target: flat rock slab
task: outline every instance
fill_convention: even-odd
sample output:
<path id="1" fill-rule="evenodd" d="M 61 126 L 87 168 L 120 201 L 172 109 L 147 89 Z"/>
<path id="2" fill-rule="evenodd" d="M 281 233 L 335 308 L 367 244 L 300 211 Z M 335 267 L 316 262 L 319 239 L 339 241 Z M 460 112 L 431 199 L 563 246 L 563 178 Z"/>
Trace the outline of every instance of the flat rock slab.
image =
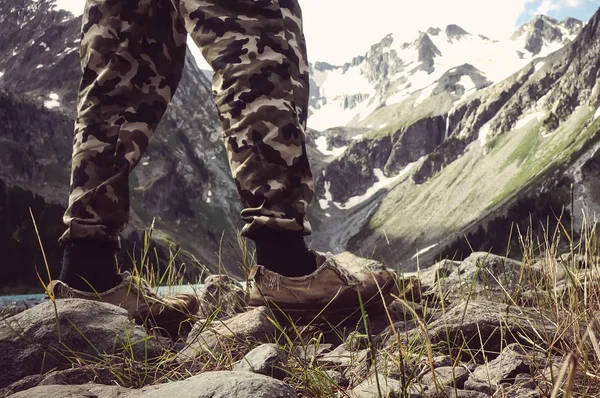
<path id="1" fill-rule="evenodd" d="M 500 354 L 497 358 L 491 361 L 486 365 L 479 366 L 473 373 L 472 378 L 484 382 L 489 382 L 492 387 L 497 387 L 503 383 L 514 383 L 517 375 L 524 374 L 533 375 L 537 369 L 544 369 L 546 366 L 546 360 L 544 354 L 530 350 L 526 350 L 518 344 L 509 344 Z"/>
<path id="2" fill-rule="evenodd" d="M 145 388 L 137 390 L 114 386 L 90 384 L 75 386 L 39 386 L 10 396 L 16 398 L 46 398 L 50 397 L 73 398 L 169 398 L 242 398 L 250 397 L 255 398 L 297 398 L 297 394 L 289 385 L 269 377 L 257 374 L 246 372 L 217 371 L 204 373 L 185 380 Z"/>
<path id="3" fill-rule="evenodd" d="M 52 302 L 46 302 L 6 319 L 0 321 L 0 370 L 0 388 L 4 388 L 28 375 L 40 374 L 55 369 L 63 369 L 71 367 L 72 361 L 79 358 L 82 362 L 97 360 L 100 356 L 117 354 L 126 346 L 130 346 L 135 358 L 141 361 L 159 356 L 163 351 L 157 339 L 149 336 L 144 328 L 136 325 L 129 318 L 127 311 L 111 304 L 78 299 L 61 299 L 56 301 L 56 309 Z"/>
<path id="4" fill-rule="evenodd" d="M 438 263 L 423 272 L 425 283 L 435 282 L 428 293 L 437 294 L 452 302 L 463 299 L 467 292 L 474 298 L 487 299 L 491 300 L 506 298 L 506 292 L 513 294 L 516 290 L 528 289 L 523 284 L 526 280 L 519 277 L 523 269 L 523 264 L 518 261 L 484 252 L 475 252 L 462 262 L 446 261 Z M 536 272 L 531 266 L 528 272 Z"/>
<path id="5" fill-rule="evenodd" d="M 288 369 L 287 364 L 288 360 L 288 356 L 286 352 L 275 344 L 263 344 L 247 353 L 244 357 L 234 368 L 235 371 L 244 371 L 257 373 L 276 378 L 277 379 L 283 379 L 288 373 Z"/>
<path id="6" fill-rule="evenodd" d="M 533 309 L 519 309 L 502 303 L 487 301 L 471 301 L 467 303 L 463 302 L 449 310 L 438 319 L 428 325 L 430 340 L 435 344 L 439 343 L 441 347 L 448 348 L 461 347 L 481 351 L 481 342 L 484 342 L 484 352 L 498 353 L 508 344 L 513 343 L 519 338 L 527 338 L 537 342 L 540 333 L 552 336 L 556 334 L 556 329 L 543 320 Z M 419 334 L 420 330 L 414 330 L 410 333 Z"/>
<path id="7" fill-rule="evenodd" d="M 265 307 L 259 307 L 225 320 L 215 320 L 209 325 L 205 325 L 201 321 L 196 324 L 188 336 L 186 346 L 180 353 L 178 359 L 182 362 L 191 360 L 210 351 L 227 348 L 237 343 L 247 344 L 253 342 L 261 342 L 265 343 L 273 340 L 277 330 L 269 318 L 269 310 Z"/>

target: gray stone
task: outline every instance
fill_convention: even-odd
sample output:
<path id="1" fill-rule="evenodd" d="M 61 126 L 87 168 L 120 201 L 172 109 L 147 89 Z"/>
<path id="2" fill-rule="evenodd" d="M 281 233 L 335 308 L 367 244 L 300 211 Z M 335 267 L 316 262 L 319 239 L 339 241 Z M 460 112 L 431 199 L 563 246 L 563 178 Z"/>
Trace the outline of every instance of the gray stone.
<path id="1" fill-rule="evenodd" d="M 43 378 L 43 375 L 37 374 L 35 375 L 31 375 L 24 377 L 24 378 L 13 383 L 9 386 L 3 389 L 0 389 L 0 397 L 7 397 L 20 391 L 26 390 L 34 387 L 38 386 L 40 382 Z"/>
<path id="2" fill-rule="evenodd" d="M 215 371 L 203 373 L 185 380 L 138 389 L 128 389 L 123 387 L 92 384 L 73 386 L 52 385 L 48 386 L 40 386 L 17 393 L 10 397 L 21 398 L 46 398 L 50 397 L 73 398 L 136 398 L 140 397 L 147 398 L 242 398 L 250 397 L 255 398 L 295 398 L 298 394 L 288 385 L 275 379 L 262 375 L 246 372 Z"/>
<path id="3" fill-rule="evenodd" d="M 447 367 L 451 367 L 453 363 L 452 358 L 446 355 L 439 355 L 433 357 L 433 367 L 436 368 Z"/>
<path id="4" fill-rule="evenodd" d="M 517 375 L 525 373 L 531 375 L 536 369 L 545 368 L 546 362 L 544 355 L 538 352 L 524 349 L 519 344 L 511 344 L 502 350 L 498 357 L 487 364 L 479 366 L 474 372 L 472 378 L 489 382 L 491 386 L 496 387 L 503 383 L 507 382 L 511 384 L 515 383 Z"/>
<path id="5" fill-rule="evenodd" d="M 325 343 L 316 345 L 314 344 L 308 344 L 310 345 L 296 347 L 296 355 L 300 360 L 307 361 L 312 361 L 317 358 L 329 352 L 331 352 L 334 347 L 333 344 Z"/>
<path id="6" fill-rule="evenodd" d="M 421 379 L 422 384 L 428 387 L 429 390 L 433 390 L 437 387 L 443 387 L 447 386 L 462 389 L 466 380 L 469 378 L 469 372 L 465 369 L 461 367 L 440 367 L 435 369 L 435 382 L 433 372 L 426 373 Z"/>
<path id="7" fill-rule="evenodd" d="M 362 362 L 367 358 L 368 354 L 368 349 L 357 351 L 349 350 L 342 345 L 341 345 L 332 351 L 324 355 L 317 359 L 318 362 L 326 366 L 332 366 L 334 367 L 339 366 L 343 367 L 354 366 Z"/>
<path id="8" fill-rule="evenodd" d="M 143 397 L 148 398 L 242 398 L 248 397 L 257 398 L 292 398 L 297 397 L 296 391 L 288 385 L 278 380 L 263 375 L 247 372 L 216 371 L 203 373 L 185 380 L 171 383 L 155 388 L 142 389 Z"/>
<path id="9" fill-rule="evenodd" d="M 435 321 L 428 325 L 430 339 L 433 344 L 443 343 L 441 347 L 460 347 L 464 350 L 473 350 L 480 353 L 498 353 L 508 344 L 515 342 L 516 338 L 530 339 L 534 341 L 539 341 L 539 335 L 555 335 L 557 330 L 532 309 L 523 308 L 519 309 L 499 302 L 481 301 L 470 301 L 461 303 L 452 308 Z M 419 329 L 410 332 L 413 339 L 418 337 Z M 480 342 L 484 342 L 483 347 Z"/>
<path id="10" fill-rule="evenodd" d="M 523 264 L 517 261 L 485 252 L 475 252 L 457 266 L 456 262 L 440 262 L 433 266 L 433 270 L 428 270 L 425 276 L 429 282 L 432 278 L 436 281 L 429 291 L 424 294 L 428 295 L 433 294 L 453 302 L 465 298 L 465 292 L 469 292 L 472 298 L 493 300 L 505 298 L 507 292 L 511 295 L 517 291 L 527 290 L 531 287 L 522 285 L 528 278 L 523 279 L 519 277 L 523 269 Z M 535 272 L 535 268 L 529 267 L 526 272 Z"/>
<path id="11" fill-rule="evenodd" d="M 380 374 L 378 377 L 374 374 L 369 377 L 347 393 L 352 398 L 392 398 L 405 395 L 401 395 L 402 389 L 399 380 L 392 379 Z M 415 397 L 412 393 L 409 397 Z"/>
<path id="12" fill-rule="evenodd" d="M 288 375 L 288 368 L 287 364 L 288 360 L 288 356 L 286 352 L 275 344 L 263 344 L 249 352 L 244 357 L 234 368 L 235 371 L 248 371 L 276 378 L 281 380 Z"/>
<path id="13" fill-rule="evenodd" d="M 505 386 L 501 386 L 492 397 L 495 398 L 544 398 L 548 395 L 541 394 L 543 393 L 538 389 L 532 389 L 524 387 L 521 385 L 509 385 Z"/>
<path id="14" fill-rule="evenodd" d="M 240 283 L 225 275 L 210 275 L 204 280 L 205 287 L 200 298 L 200 315 L 207 317 L 215 315 L 220 318 L 232 316 L 238 313 L 245 312 L 246 294 Z"/>
<path id="15" fill-rule="evenodd" d="M 81 358 L 84 362 L 93 360 L 103 355 L 118 355 L 124 347 L 132 342 L 138 342 L 129 346 L 136 360 L 143 361 L 150 358 L 159 356 L 163 351 L 157 339 L 149 337 L 144 328 L 136 325 L 129 318 L 126 310 L 110 304 L 78 299 L 62 299 L 56 301 L 56 312 L 52 302 L 43 303 L 0 322 L 0 366 L 4 371 L 0 373 L 0 389 L 28 375 L 45 373 L 53 369 L 62 369 L 70 367 L 74 356 Z"/>
<path id="16" fill-rule="evenodd" d="M 185 348 L 180 353 L 178 360 L 182 362 L 187 361 L 211 351 L 230 348 L 237 344 L 246 344 L 249 342 L 267 342 L 273 339 L 276 333 L 276 328 L 269 319 L 269 310 L 265 307 L 259 307 L 250 311 L 225 320 L 213 320 L 209 325 L 201 321 L 195 324 L 188 336 Z"/>
<path id="17" fill-rule="evenodd" d="M 423 396 L 425 398 L 489 398 L 490 396 L 484 393 L 476 391 L 464 390 L 456 389 L 449 387 L 445 387 L 444 389 L 432 390 L 426 392 Z"/>
<path id="18" fill-rule="evenodd" d="M 328 370 L 324 372 L 331 378 L 331 379 L 335 384 L 341 387 L 348 387 L 349 385 L 349 381 L 341 372 L 334 370 Z"/>
<path id="19" fill-rule="evenodd" d="M 465 383 L 464 388 L 467 390 L 471 390 L 484 393 L 490 396 L 494 394 L 497 388 L 493 387 L 487 382 L 481 381 L 471 377 Z"/>
<path id="20" fill-rule="evenodd" d="M 40 386 L 19 392 L 9 397 L 14 398 L 47 398 L 51 397 L 70 398 L 134 398 L 141 397 L 141 392 L 118 386 L 112 386 L 93 384 L 86 385 L 77 385 L 73 386 L 67 385 L 56 385 Z"/>
<path id="21" fill-rule="evenodd" d="M 115 382 L 115 378 L 108 368 L 103 367 L 83 366 L 84 367 L 79 367 L 51 372 L 43 377 L 39 384 L 40 385 L 79 385 L 88 383 L 105 384 L 112 384 Z"/>

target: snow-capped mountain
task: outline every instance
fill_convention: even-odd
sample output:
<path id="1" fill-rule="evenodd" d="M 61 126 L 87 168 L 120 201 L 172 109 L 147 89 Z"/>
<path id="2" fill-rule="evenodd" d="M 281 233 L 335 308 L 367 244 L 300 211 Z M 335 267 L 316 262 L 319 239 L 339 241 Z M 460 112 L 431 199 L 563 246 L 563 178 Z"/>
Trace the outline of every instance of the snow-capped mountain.
<path id="1" fill-rule="evenodd" d="M 418 105 L 431 96 L 443 92 L 450 94 L 454 103 L 481 89 L 504 79 L 529 63 L 533 58 L 545 56 L 557 50 L 575 38 L 584 26 L 582 22 L 572 18 L 560 22 L 544 16 L 538 16 L 534 20 L 518 29 L 510 39 L 495 40 L 467 31 L 456 25 L 449 25 L 444 28 L 431 28 L 417 34 L 412 40 L 407 42 L 393 34 L 389 34 L 362 56 L 355 58 L 341 67 L 322 63 L 311 64 L 311 112 L 308 126 L 319 131 L 338 126 L 357 126 L 378 129 L 377 125 L 366 125 L 362 122 L 377 109 L 400 103 L 414 96 L 414 104 Z"/>
<path id="2" fill-rule="evenodd" d="M 330 251 L 353 250 L 411 270 L 420 262 L 426 264 L 440 257 L 459 258 L 477 249 L 503 254 L 520 246 L 512 231 L 532 228 L 537 239 L 543 239 L 544 228 L 554 228 L 559 214 L 577 230 L 585 217 L 590 221 L 600 216 L 600 107 L 600 11 L 585 26 L 571 18 L 560 23 L 541 16 L 515 34 L 506 54 L 507 62 L 484 57 L 490 45 L 507 50 L 508 45 L 470 34 L 456 26 L 422 32 L 417 40 L 397 47 L 391 35 L 345 68 L 368 82 L 375 68 L 366 68 L 374 60 L 387 60 L 378 64 L 379 70 L 388 80 L 375 81 L 378 88 L 365 102 L 364 110 L 372 99 L 385 98 L 375 110 L 352 120 L 348 126 L 314 133 L 316 147 L 325 160 L 316 176 L 317 214 L 328 220 L 315 234 L 315 245 L 329 245 Z M 463 53 L 453 61 L 448 48 L 454 49 L 468 42 L 476 54 Z M 400 50 L 414 56 L 408 64 L 389 61 L 402 58 Z M 339 78 L 344 77 L 334 66 L 319 67 Z M 348 98 L 360 98 L 352 84 L 345 84 L 352 89 Z M 508 69 L 511 58 L 515 66 L 524 61 L 523 68 Z M 544 44 L 541 48 L 533 46 L 541 34 Z M 396 93 L 386 99 L 382 94 L 391 88 Z M 435 80 L 431 83 L 418 82 L 418 76 Z M 570 28 L 580 33 L 574 38 L 566 33 Z M 394 84 L 396 75 L 403 84 Z M 420 90 L 409 92 L 420 83 Z M 558 29 L 548 29 L 550 22 Z M 534 52 L 522 48 L 528 45 Z M 567 43 L 552 53 L 563 42 Z M 401 97 L 396 103 L 394 95 Z"/>

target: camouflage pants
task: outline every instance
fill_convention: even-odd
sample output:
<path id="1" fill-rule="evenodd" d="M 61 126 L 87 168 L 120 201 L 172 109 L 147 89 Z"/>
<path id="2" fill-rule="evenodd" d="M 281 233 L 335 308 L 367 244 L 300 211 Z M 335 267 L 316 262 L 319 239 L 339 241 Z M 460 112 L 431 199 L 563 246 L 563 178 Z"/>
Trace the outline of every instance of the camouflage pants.
<path id="1" fill-rule="evenodd" d="M 311 228 L 304 214 L 313 194 L 314 187 L 305 147 L 305 128 L 308 100 L 308 70 L 300 9 L 297 0 L 87 0 L 83 19 L 81 49 L 82 80 L 80 85 L 75 130 L 69 206 L 63 219 L 68 228 L 60 240 L 66 248 L 75 241 L 91 239 L 119 244 L 118 233 L 123 230 L 129 220 L 129 174 L 140 160 L 178 85 L 184 64 L 187 32 L 191 35 L 214 70 L 214 99 L 219 113 L 231 168 L 244 209 L 241 216 L 247 222 L 241 233 L 249 237 L 262 227 L 310 233 Z"/>

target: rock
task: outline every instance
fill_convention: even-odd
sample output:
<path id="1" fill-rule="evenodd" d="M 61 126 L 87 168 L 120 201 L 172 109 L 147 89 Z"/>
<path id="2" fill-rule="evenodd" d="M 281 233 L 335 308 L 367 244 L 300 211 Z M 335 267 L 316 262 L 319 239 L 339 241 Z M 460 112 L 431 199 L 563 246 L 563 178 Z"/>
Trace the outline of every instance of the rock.
<path id="1" fill-rule="evenodd" d="M 126 310 L 110 304 L 78 299 L 62 299 L 56 301 L 57 320 L 54 306 L 52 302 L 43 303 L 0 322 L 0 350 L 3 354 L 0 360 L 0 368 L 5 369 L 0 374 L 0 389 L 28 375 L 44 373 L 52 369 L 64 369 L 70 367 L 73 360 L 90 361 L 105 355 L 118 355 L 126 345 L 136 360 L 144 361 L 149 358 L 158 357 L 163 351 L 157 339 L 149 337 L 144 328 L 136 325 L 130 320 Z"/>
<path id="2" fill-rule="evenodd" d="M 334 348 L 333 344 L 325 343 L 316 345 L 312 345 L 300 346 L 296 348 L 296 356 L 301 360 L 308 361 L 312 361 L 318 357 L 326 353 L 330 352 Z"/>
<path id="3" fill-rule="evenodd" d="M 542 398 L 547 396 L 543 395 L 541 391 L 537 389 L 532 389 L 525 387 L 521 385 L 509 385 L 507 386 L 501 386 L 492 397 L 495 398 Z"/>
<path id="4" fill-rule="evenodd" d="M 318 357 L 318 362 L 326 366 L 337 367 L 343 367 L 354 366 L 364 361 L 368 356 L 368 349 L 364 349 L 359 351 L 348 350 L 344 345 L 340 345 L 335 349 L 319 358 Z"/>
<path id="5" fill-rule="evenodd" d="M 331 378 L 331 379 L 335 384 L 341 387 L 348 387 L 349 385 L 349 380 L 345 377 L 339 371 L 333 370 L 328 370 L 324 372 Z"/>
<path id="6" fill-rule="evenodd" d="M 517 375 L 525 373 L 531 375 L 535 373 L 536 369 L 545 368 L 546 362 L 544 355 L 538 352 L 530 350 L 526 350 L 518 344 L 510 344 L 503 350 L 497 358 L 491 361 L 486 365 L 479 366 L 473 373 L 472 379 L 489 382 L 492 387 L 497 387 L 506 382 L 511 384 L 515 383 Z"/>
<path id="7" fill-rule="evenodd" d="M 3 389 L 0 389 L 0 397 L 7 397 L 20 391 L 29 389 L 38 386 L 40 382 L 43 378 L 43 375 L 38 374 L 34 375 L 30 375 L 25 377 L 24 378 L 13 383 L 9 386 Z"/>
<path id="8" fill-rule="evenodd" d="M 471 390 L 484 393 L 489 396 L 493 395 L 497 389 L 493 387 L 487 382 L 479 380 L 473 378 L 469 378 L 465 383 L 464 388 L 467 390 Z"/>
<path id="9" fill-rule="evenodd" d="M 344 343 L 344 349 L 351 351 L 356 351 L 368 348 L 369 346 L 369 340 L 368 335 L 354 331 L 349 334 Z"/>
<path id="10" fill-rule="evenodd" d="M 267 342 L 275 337 L 276 332 L 276 328 L 269 320 L 269 310 L 265 307 L 259 307 L 250 311 L 225 320 L 215 320 L 208 325 L 201 321 L 195 324 L 188 336 L 185 348 L 180 353 L 178 360 L 183 362 L 192 359 L 209 351 L 231 348 L 234 344 L 246 344 L 249 342 Z"/>
<path id="11" fill-rule="evenodd" d="M 530 286 L 524 286 L 520 276 L 523 266 L 520 262 L 484 252 L 475 252 L 457 266 L 455 262 L 441 262 L 436 264 L 434 270 L 428 272 L 427 278 L 431 280 L 431 272 L 435 274 L 435 283 L 425 295 L 434 294 L 452 302 L 465 298 L 466 291 L 474 298 L 494 300 L 506 297 L 506 292 L 512 295 L 518 291 L 527 290 Z M 530 268 L 531 272 L 535 272 L 534 268 Z"/>
<path id="12" fill-rule="evenodd" d="M 111 385 L 111 386 L 95 384 L 89 384 L 85 385 L 56 385 L 40 386 L 19 392 L 9 397 L 14 398 L 46 398 L 50 397 L 71 398 L 134 398 L 141 397 L 140 392 L 123 387 Z"/>
<path id="13" fill-rule="evenodd" d="M 275 344 L 264 344 L 250 351 L 234 368 L 235 371 L 246 371 L 266 375 L 280 380 L 287 376 L 288 372 L 287 362 L 288 360 L 288 356 L 286 352 Z"/>
<path id="14" fill-rule="evenodd" d="M 540 335 L 555 335 L 557 330 L 532 309 L 521 309 L 501 303 L 486 301 L 471 301 L 461 303 L 449 310 L 438 319 L 428 326 L 430 339 L 433 344 L 440 344 L 441 348 L 451 349 L 461 347 L 462 350 L 472 350 L 478 353 L 498 353 L 510 343 L 514 343 L 517 338 L 528 339 L 538 341 Z M 420 332 L 417 328 L 410 332 L 412 338 L 417 338 Z M 389 339 L 388 344 L 394 340 Z"/>
<path id="15" fill-rule="evenodd" d="M 469 372 L 465 369 L 461 367 L 440 367 L 435 369 L 435 382 L 433 376 L 433 372 L 426 373 L 421 379 L 421 384 L 427 386 L 429 390 L 434 390 L 438 387 L 442 387 L 446 386 L 454 388 L 462 389 L 466 380 L 469 378 Z"/>
<path id="16" fill-rule="evenodd" d="M 402 394 L 401 382 L 398 380 L 392 379 L 382 375 L 377 376 L 374 374 L 348 392 L 349 397 L 354 398 L 391 398 L 401 396 L 407 396 Z M 421 395 L 410 394 L 409 397 L 417 397 Z"/>
<path id="17" fill-rule="evenodd" d="M 450 397 L 455 398 L 489 398 L 489 395 L 478 391 L 460 390 L 461 389 L 456 390 L 450 387 L 446 387 L 445 389 L 441 390 L 436 390 L 428 391 L 422 396 L 425 398 L 448 398 Z"/>
<path id="18" fill-rule="evenodd" d="M 422 284 L 429 287 L 433 286 L 441 279 L 445 278 L 449 275 L 462 264 L 462 262 L 445 259 L 419 272 L 418 276 Z"/>
<path id="19" fill-rule="evenodd" d="M 57 385 L 41 386 L 20 392 L 12 396 L 16 398 L 45 398 L 49 397 L 76 398 L 96 397 L 101 398 L 174 398 L 243 398 L 247 397 L 258 398 L 295 398 L 298 394 L 288 385 L 275 379 L 262 375 L 246 372 L 217 371 L 203 373 L 185 380 L 152 386 L 137 390 L 116 386 L 110 386 L 94 384 L 89 384 L 77 386 L 61 386 Z"/>
<path id="20" fill-rule="evenodd" d="M 85 366 L 74 368 L 51 372 L 42 378 L 38 385 L 79 385 L 88 383 L 105 384 L 111 384 L 115 383 L 115 377 L 108 368 L 104 367 Z"/>
<path id="21" fill-rule="evenodd" d="M 155 388 L 142 389 L 143 397 L 148 398 L 242 398 L 248 397 L 257 398 L 292 398 L 297 397 L 296 392 L 288 385 L 278 380 L 263 375 L 247 372 L 223 371 L 217 371 L 203 373 L 185 380 L 166 384 Z"/>
<path id="22" fill-rule="evenodd" d="M 245 312 L 245 292 L 242 286 L 236 281 L 225 275 L 210 275 L 204 280 L 205 287 L 201 296 L 200 305 L 200 313 L 205 317 L 209 317 L 215 314 L 219 317 L 228 317 L 238 313 Z"/>
<path id="23" fill-rule="evenodd" d="M 433 367 L 436 368 L 447 367 L 451 367 L 453 363 L 452 358 L 446 355 L 439 355 L 433 357 Z"/>

